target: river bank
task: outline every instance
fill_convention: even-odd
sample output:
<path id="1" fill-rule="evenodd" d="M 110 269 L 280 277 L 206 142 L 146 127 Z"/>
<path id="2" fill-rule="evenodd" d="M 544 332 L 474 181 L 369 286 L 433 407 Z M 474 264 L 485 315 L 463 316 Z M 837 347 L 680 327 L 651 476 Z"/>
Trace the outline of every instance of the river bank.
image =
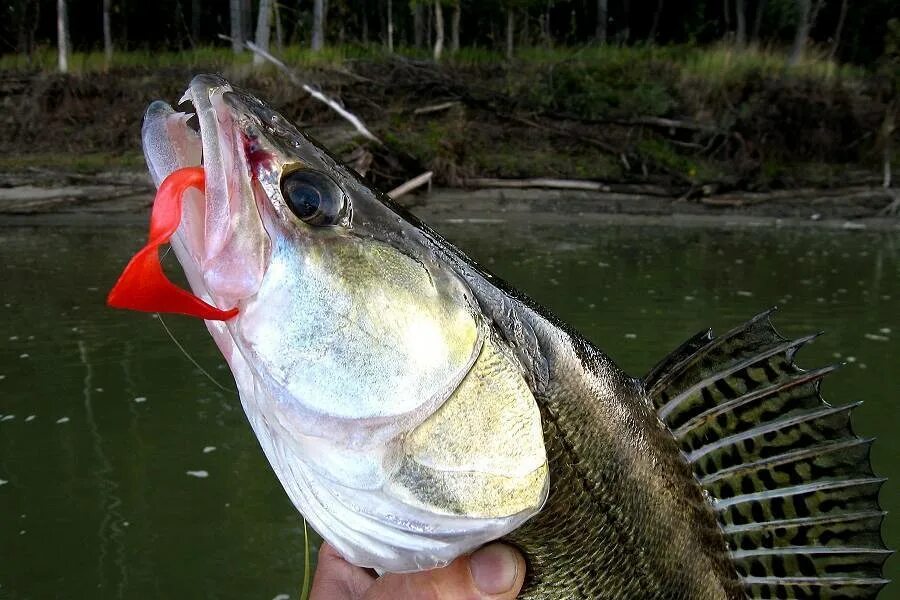
<path id="1" fill-rule="evenodd" d="M 176 55 L 157 65 L 124 64 L 107 70 L 89 69 L 65 76 L 38 70 L 0 69 L 0 172 L 13 173 L 36 168 L 91 174 L 110 169 L 141 168 L 139 121 L 150 99 L 177 100 L 195 72 L 213 71 L 260 96 L 382 189 L 389 190 L 423 172 L 432 170 L 436 186 L 460 187 L 481 178 L 548 178 L 663 188 L 666 195 L 695 199 L 737 192 L 765 193 L 801 189 L 875 186 L 881 183 L 885 149 L 898 136 L 887 124 L 895 111 L 891 82 L 882 74 L 814 58 L 788 69 L 783 54 L 755 49 L 668 47 L 539 48 L 510 62 L 489 53 L 463 53 L 439 63 L 410 56 L 367 54 L 312 56 L 284 50 L 295 79 L 316 87 L 361 118 L 382 143 L 363 139 L 336 113 L 290 81 L 272 65 L 253 66 L 247 57 L 237 61 L 228 52 L 205 54 L 193 63 Z"/>
<path id="2" fill-rule="evenodd" d="M 502 185 L 520 185 L 518 180 L 496 180 L 493 187 L 438 187 L 403 196 L 398 201 L 427 221 L 540 221 L 545 223 L 602 220 L 618 222 L 683 224 L 729 226 L 814 227 L 900 231 L 900 221 L 896 209 L 895 191 L 875 186 L 863 186 L 822 189 L 811 188 L 766 193 L 738 192 L 705 196 L 700 200 L 668 195 L 665 189 L 642 185 L 612 184 L 598 190 L 498 187 Z M 154 190 L 146 174 L 138 169 L 102 172 L 92 175 L 55 172 L 47 168 L 0 175 L 0 224 L 87 224 L 105 222 L 125 224 L 144 224 L 147 220 Z"/>
<path id="3" fill-rule="evenodd" d="M 175 54 L 152 67 L 126 63 L 108 70 L 86 68 L 71 76 L 17 68 L 0 71 L 0 213 L 6 219 L 81 219 L 96 215 L 141 221 L 153 196 L 140 151 L 140 119 L 149 100 L 178 98 L 194 72 L 214 71 L 261 96 L 381 190 L 388 191 L 426 171 L 433 173 L 434 194 L 405 196 L 402 201 L 453 218 L 511 218 L 516 214 L 602 215 L 629 218 L 749 219 L 895 227 L 898 191 L 882 188 L 884 157 L 897 132 L 883 127 L 893 110 L 885 81 L 876 74 L 814 58 L 791 69 L 784 68 L 784 57 L 770 51 L 676 47 L 545 49 L 507 62 L 493 55 L 462 54 L 438 64 L 421 58 L 368 54 L 315 56 L 297 54 L 288 60 L 294 78 L 314 85 L 361 118 L 381 142 L 365 139 L 334 112 L 269 65 L 256 66 L 225 53 L 210 53 L 194 64 Z"/>

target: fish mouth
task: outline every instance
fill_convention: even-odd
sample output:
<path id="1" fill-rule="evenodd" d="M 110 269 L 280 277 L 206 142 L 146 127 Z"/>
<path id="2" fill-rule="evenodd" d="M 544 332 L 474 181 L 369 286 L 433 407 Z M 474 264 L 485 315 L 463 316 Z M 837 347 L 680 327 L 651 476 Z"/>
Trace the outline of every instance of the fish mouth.
<path id="1" fill-rule="evenodd" d="M 181 222 L 171 242 L 194 293 L 206 301 L 219 306 L 235 306 L 255 293 L 263 276 L 270 243 L 257 207 L 257 195 L 240 125 L 241 116 L 231 105 L 227 98 L 235 92 L 228 82 L 216 75 L 199 75 L 194 77 L 179 104 L 193 104 L 194 114 L 177 111 L 164 101 L 154 101 L 147 109 L 142 127 L 142 145 L 150 173 L 157 187 L 170 174 L 181 168 L 203 166 L 205 177 L 205 191 L 189 190 L 184 197 Z M 200 132 L 189 125 L 195 114 Z"/>

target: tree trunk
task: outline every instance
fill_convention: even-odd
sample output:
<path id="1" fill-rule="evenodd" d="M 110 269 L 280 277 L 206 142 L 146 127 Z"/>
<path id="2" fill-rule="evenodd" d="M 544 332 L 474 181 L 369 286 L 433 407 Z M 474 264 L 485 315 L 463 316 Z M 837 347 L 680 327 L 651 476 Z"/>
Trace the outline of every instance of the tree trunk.
<path id="1" fill-rule="evenodd" d="M 324 45 L 324 0 L 314 0 L 313 7 L 312 38 L 311 36 L 311 49 L 316 52 L 321 50 Z"/>
<path id="2" fill-rule="evenodd" d="M 243 41 L 242 8 L 242 0 L 230 0 L 231 41 L 234 54 L 243 52 Z"/>
<path id="3" fill-rule="evenodd" d="M 842 0 L 841 8 L 839 17 L 829 53 L 829 60 L 834 60 L 836 56 L 841 40 L 842 32 L 846 17 L 848 6 L 848 0 Z"/>
<path id="4" fill-rule="evenodd" d="M 541 25 L 541 29 L 544 45 L 549 49 L 552 45 L 551 15 L 552 1 L 554 0 L 547 0 Z M 525 28 L 527 31 L 527 9 L 525 9 Z M 520 36 L 520 45 L 524 45 L 526 42 Z"/>
<path id="5" fill-rule="evenodd" d="M 664 0 L 658 0 L 656 9 L 653 16 L 653 19 L 650 31 L 648 35 L 648 42 L 652 44 L 654 43 L 658 30 L 658 28 L 662 11 L 663 10 Z"/>
<path id="6" fill-rule="evenodd" d="M 366 12 L 365 6 L 363 4 L 361 14 L 361 29 L 362 43 L 365 47 L 369 42 L 369 23 L 368 16 Z"/>
<path id="7" fill-rule="evenodd" d="M 597 43 L 606 45 L 608 37 L 608 0 L 598 0 L 597 3 L 596 38 Z"/>
<path id="8" fill-rule="evenodd" d="M 515 17 L 514 10 L 511 6 L 507 8 L 506 41 L 506 56 L 509 61 L 513 58 L 514 50 Z"/>
<path id="9" fill-rule="evenodd" d="M 242 35 L 241 39 L 244 40 L 252 39 L 253 35 L 252 13 L 251 0 L 241 0 L 241 15 Z"/>
<path id="10" fill-rule="evenodd" d="M 823 8 L 826 0 L 817 0 L 811 11 L 809 19 L 809 27 L 810 31 L 816 26 L 817 20 L 822 8 Z"/>
<path id="11" fill-rule="evenodd" d="M 796 0 L 798 14 L 796 32 L 792 50 L 788 62 L 789 66 L 797 65 L 802 58 L 808 39 L 810 23 L 811 0 Z"/>
<path id="12" fill-rule="evenodd" d="M 105 64 L 108 69 L 111 64 L 113 52 L 110 15 L 111 9 L 111 0 L 103 0 L 103 4 L 102 8 L 103 12 L 103 26 L 104 48 Z"/>
<path id="13" fill-rule="evenodd" d="M 424 47 L 430 48 L 432 44 L 432 6 L 430 2 L 424 7 L 424 11 L 423 13 L 424 17 L 425 29 L 425 42 Z"/>
<path id="14" fill-rule="evenodd" d="M 393 53 L 394 49 L 394 26 L 392 6 L 392 0 L 387 0 L 387 41 L 388 49 L 389 53 Z"/>
<path id="15" fill-rule="evenodd" d="M 630 0 L 623 0 L 623 27 L 621 35 L 622 43 L 627 43 L 630 38 Z"/>
<path id="16" fill-rule="evenodd" d="M 414 34 L 414 46 L 418 49 L 422 48 L 424 44 L 424 8 L 422 4 L 417 2 L 413 8 Z"/>
<path id="17" fill-rule="evenodd" d="M 279 53 L 283 50 L 284 40 L 284 36 L 278 0 L 273 3 L 273 8 L 275 24 L 276 37 L 275 44 Z"/>
<path id="18" fill-rule="evenodd" d="M 267 53 L 269 50 L 269 45 L 271 26 L 272 0 L 260 0 L 259 5 L 259 11 L 255 35 L 255 44 Z M 253 65 L 262 65 L 266 60 L 259 54 L 254 53 Z"/>
<path id="19" fill-rule="evenodd" d="M 435 42 L 433 50 L 434 60 L 439 61 L 442 55 L 444 43 L 444 26 L 443 13 L 441 5 L 441 0 L 434 0 L 434 8 L 435 34 Z"/>
<path id="20" fill-rule="evenodd" d="M 68 62 L 70 43 L 66 0 L 57 0 L 57 23 L 58 45 L 58 68 L 61 73 L 68 73 Z"/>
<path id="21" fill-rule="evenodd" d="M 202 19 L 202 5 L 201 0 L 191 0 L 191 37 L 193 42 L 196 43 L 200 38 L 200 30 Z"/>
<path id="22" fill-rule="evenodd" d="M 29 64 L 31 63 L 34 46 L 35 32 L 39 21 L 40 3 L 34 0 L 19 0 L 20 11 L 17 11 L 18 16 L 17 23 L 17 36 L 16 51 L 21 53 L 27 56 Z"/>
<path id="23" fill-rule="evenodd" d="M 759 43 L 762 22 L 765 11 L 767 0 L 758 0 L 755 15 L 752 36 L 752 41 L 757 44 Z"/>
<path id="24" fill-rule="evenodd" d="M 746 18 L 746 9 L 744 0 L 735 0 L 735 7 L 737 27 L 736 38 L 736 45 L 740 48 L 745 48 L 747 41 Z"/>
<path id="25" fill-rule="evenodd" d="M 461 0 L 456 0 L 454 3 L 451 24 L 451 52 L 455 54 L 459 51 L 460 45 L 460 32 L 461 10 Z"/>

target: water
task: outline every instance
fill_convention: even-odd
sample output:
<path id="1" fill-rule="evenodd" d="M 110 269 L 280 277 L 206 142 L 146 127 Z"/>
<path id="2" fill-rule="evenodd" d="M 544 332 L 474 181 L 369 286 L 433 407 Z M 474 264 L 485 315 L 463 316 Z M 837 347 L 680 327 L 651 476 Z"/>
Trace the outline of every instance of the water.
<path id="1" fill-rule="evenodd" d="M 0 228 L 0 481 L 0 598 L 272 598 L 282 593 L 295 597 L 302 579 L 303 527 L 264 460 L 233 393 L 219 389 L 177 350 L 155 317 L 105 309 L 103 297 L 129 255 L 142 244 L 143 229 L 117 227 L 113 229 Z M 828 333 L 800 354 L 800 364 L 810 366 L 842 360 L 849 365 L 824 384 L 825 397 L 835 402 L 867 401 L 854 418 L 860 435 L 880 437 L 873 456 L 877 472 L 892 478 L 881 492 L 884 507 L 893 511 L 884 530 L 890 546 L 900 547 L 900 373 L 900 237 L 856 232 L 683 229 L 647 227 L 438 224 L 440 229 L 483 263 L 584 332 L 631 373 L 640 374 L 689 335 L 708 325 L 722 331 L 774 304 L 781 307 L 776 321 L 786 335 L 795 336 L 822 329 Z M 229 376 L 200 322 L 171 316 L 165 321 L 198 362 L 230 390 Z M 889 576 L 900 577 L 900 559 L 888 563 Z M 896 586 L 880 598 L 900 597 Z"/>

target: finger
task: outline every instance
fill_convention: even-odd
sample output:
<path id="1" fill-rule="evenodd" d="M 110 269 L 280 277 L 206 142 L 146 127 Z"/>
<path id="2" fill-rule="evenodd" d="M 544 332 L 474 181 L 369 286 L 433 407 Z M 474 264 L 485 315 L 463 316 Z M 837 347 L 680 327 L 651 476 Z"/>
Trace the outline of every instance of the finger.
<path id="1" fill-rule="evenodd" d="M 446 567 L 412 574 L 389 574 L 377 580 L 365 595 L 364 600 L 513 600 L 518 594 L 524 582 L 525 570 L 525 561 L 519 552 L 509 546 L 501 544 L 492 544 L 481 549 L 470 556 L 461 557 Z"/>
<path id="2" fill-rule="evenodd" d="M 334 548 L 323 542 L 318 554 L 318 561 L 309 598 L 313 600 L 361 600 L 376 579 L 365 569 L 352 565 L 343 559 Z"/>

